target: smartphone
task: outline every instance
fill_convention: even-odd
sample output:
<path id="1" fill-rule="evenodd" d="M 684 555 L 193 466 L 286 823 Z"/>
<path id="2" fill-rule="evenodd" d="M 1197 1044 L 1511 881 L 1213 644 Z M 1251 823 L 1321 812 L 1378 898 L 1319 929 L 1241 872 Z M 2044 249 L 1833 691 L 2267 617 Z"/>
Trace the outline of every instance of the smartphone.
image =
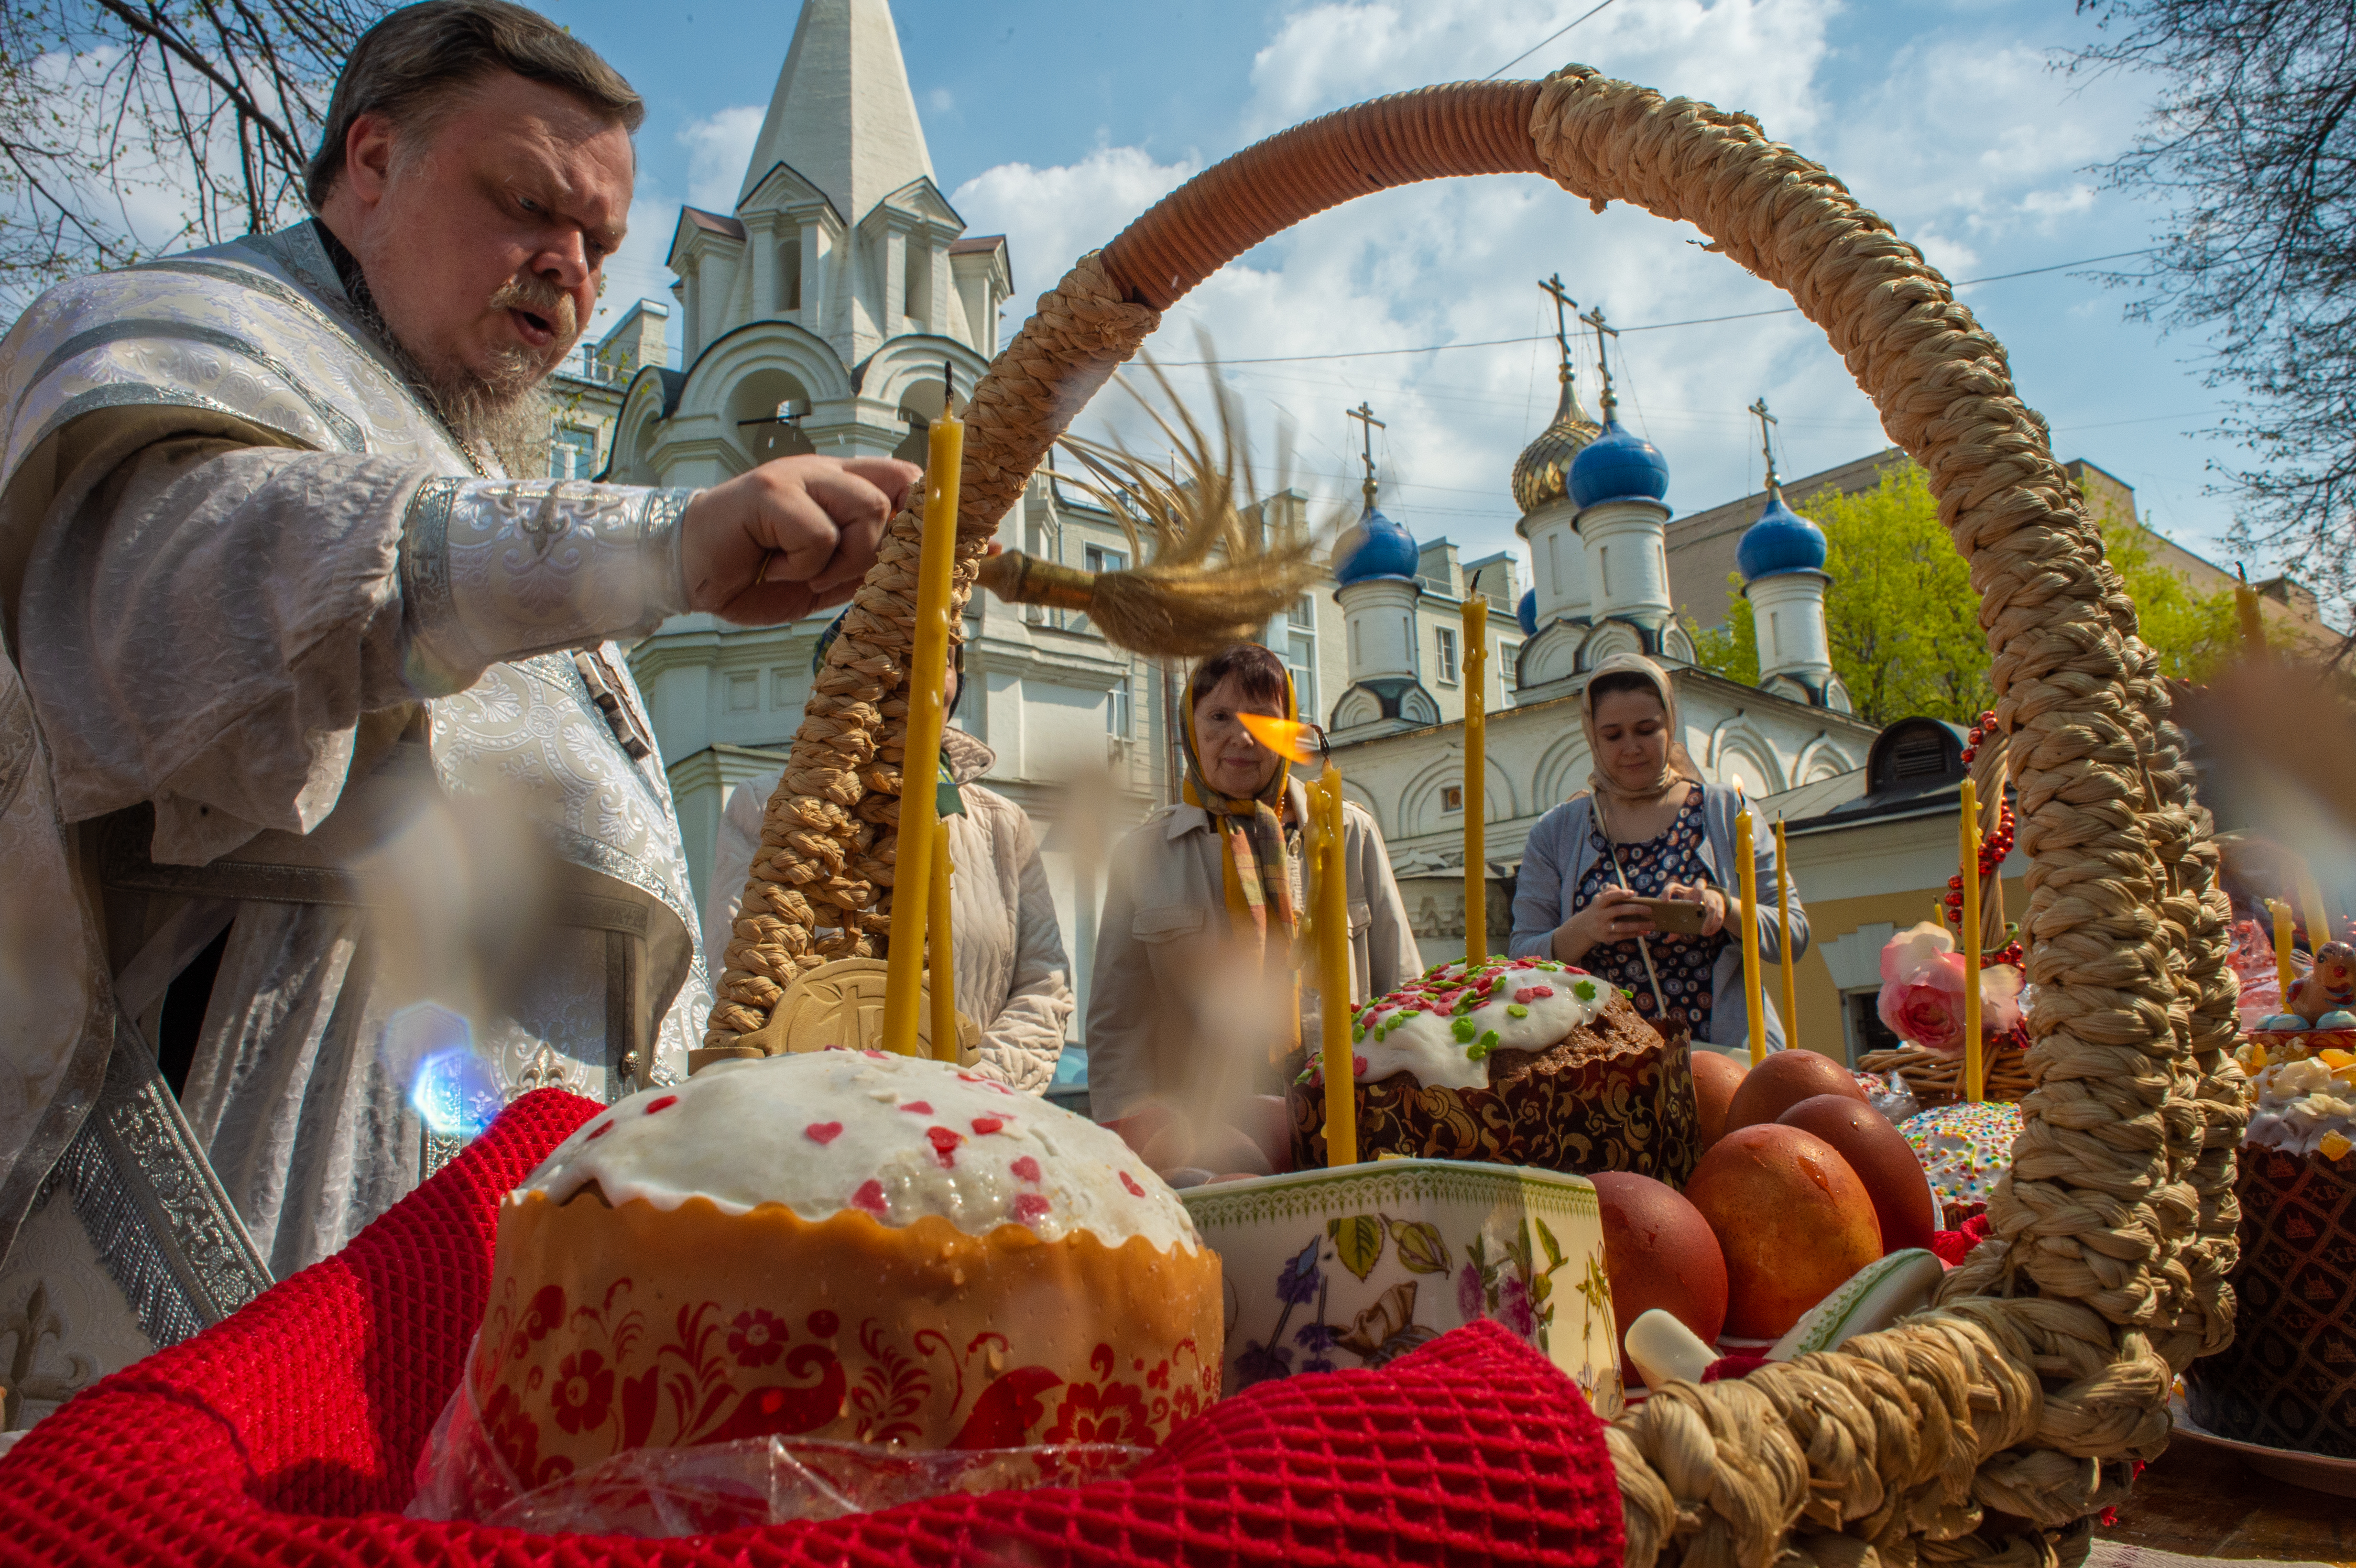
<path id="1" fill-rule="evenodd" d="M 1644 908 L 1656 928 L 1664 933 L 1687 936 L 1700 936 L 1703 933 L 1708 912 L 1706 907 L 1700 903 L 1661 898 L 1639 898 L 1632 901 Z"/>

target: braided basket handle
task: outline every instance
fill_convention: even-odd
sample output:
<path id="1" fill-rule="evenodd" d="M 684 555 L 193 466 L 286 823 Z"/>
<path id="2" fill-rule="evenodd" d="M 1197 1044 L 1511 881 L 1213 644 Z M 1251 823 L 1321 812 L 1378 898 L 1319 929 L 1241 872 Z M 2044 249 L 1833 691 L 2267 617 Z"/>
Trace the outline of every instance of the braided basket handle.
<path id="1" fill-rule="evenodd" d="M 1936 1311 L 1738 1382 L 1671 1386 L 1612 1427 L 1631 1568 L 1669 1560 L 1762 1568 L 1784 1551 L 1852 1565 L 1870 1548 L 1898 1560 L 2045 1562 L 2085 1540 L 2085 1518 L 2126 1495 L 2128 1457 L 2151 1458 L 2166 1442 L 2170 1373 L 2231 1339 L 2234 1149 L 2244 1112 L 2231 1056 L 2236 1008 L 2215 854 L 2149 649 L 2036 415 L 2015 396 L 2005 356 L 1937 272 L 1824 168 L 1763 136 L 1755 120 L 1570 68 L 1544 81 L 1443 86 L 1359 105 L 1280 133 L 1197 176 L 1072 270 L 995 362 L 969 403 L 959 538 L 961 591 L 991 531 L 1069 421 L 1177 299 L 1222 264 L 1311 214 L 1370 191 L 1442 176 L 1539 172 L 1599 210 L 1617 199 L 1695 226 L 1743 268 L 1784 288 L 1842 356 L 1897 444 L 1922 466 L 1980 592 L 2029 870 L 2029 976 L 2037 987 L 2025 1133 L 1990 1208 L 1997 1236 L 1949 1276 Z M 723 1048 L 762 1024 L 792 974 L 826 957 L 870 951 L 888 862 L 916 532 L 904 514 L 827 662 L 769 816 L 707 1043 Z"/>

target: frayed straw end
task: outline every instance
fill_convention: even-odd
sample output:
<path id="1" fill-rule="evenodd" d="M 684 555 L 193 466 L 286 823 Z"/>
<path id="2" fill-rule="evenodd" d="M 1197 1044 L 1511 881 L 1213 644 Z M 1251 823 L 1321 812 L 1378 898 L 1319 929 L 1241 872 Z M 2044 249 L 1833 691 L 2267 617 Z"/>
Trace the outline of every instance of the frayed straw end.
<path id="1" fill-rule="evenodd" d="M 978 581 L 1006 603 L 1042 605 L 1085 613 L 1109 642 L 1125 649 L 1153 657 L 1201 657 L 1257 635 L 1268 621 L 1289 604 L 1316 576 L 1314 560 L 1307 554 L 1258 557 L 1205 567 L 1149 566 L 1096 574 L 1010 550 L 983 560 Z"/>

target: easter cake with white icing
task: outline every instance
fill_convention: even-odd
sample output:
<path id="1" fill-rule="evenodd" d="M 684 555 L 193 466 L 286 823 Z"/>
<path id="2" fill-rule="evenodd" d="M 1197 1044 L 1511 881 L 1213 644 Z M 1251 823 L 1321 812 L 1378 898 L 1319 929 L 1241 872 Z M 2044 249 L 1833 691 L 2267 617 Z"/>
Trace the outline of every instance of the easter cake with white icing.
<path id="1" fill-rule="evenodd" d="M 681 1446 L 781 1435 L 923 1448 L 984 1448 L 1084 1442 L 1151 1445 L 1217 1396 L 1224 1339 L 1220 1265 L 1173 1192 L 1113 1134 L 1062 1109 L 942 1061 L 831 1050 L 715 1065 L 687 1082 L 619 1100 L 571 1135 L 501 1206 L 487 1317 L 467 1376 L 477 1415 L 492 1445 L 527 1488 L 638 1446 Z"/>
<path id="2" fill-rule="evenodd" d="M 1438 965 L 1409 985 L 1357 1008 L 1352 1028 L 1359 1158 L 1390 1154 L 1538 1167 L 1569 1173 L 1627 1169 L 1680 1185 L 1700 1157 L 1697 1117 L 1687 1046 L 1668 1044 L 1609 982 L 1554 960 L 1522 958 Z M 1289 1094 L 1296 1165 L 1303 1169 L 1324 1162 L 1324 1094 L 1321 1066 L 1312 1061 Z"/>

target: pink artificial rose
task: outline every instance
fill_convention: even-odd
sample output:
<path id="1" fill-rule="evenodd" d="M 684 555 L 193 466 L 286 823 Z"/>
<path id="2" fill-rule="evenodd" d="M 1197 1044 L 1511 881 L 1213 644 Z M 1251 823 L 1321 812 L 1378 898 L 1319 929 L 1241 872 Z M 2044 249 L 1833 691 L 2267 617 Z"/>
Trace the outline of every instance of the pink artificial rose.
<path id="1" fill-rule="evenodd" d="M 1884 1024 L 1901 1038 L 1919 1046 L 1943 1051 L 1960 1051 L 1964 1046 L 1965 965 L 1950 934 L 1942 928 L 1924 922 L 1891 937 L 1883 949 L 1880 965 L 1884 982 L 1876 1008 Z M 2021 971 L 2012 965 L 1993 965 L 1980 971 L 1983 1039 L 2008 1034 L 2020 1021 Z"/>
<path id="2" fill-rule="evenodd" d="M 1926 981 L 1912 984 L 1885 983 L 1879 997 L 1877 1009 L 1884 1024 L 1900 1037 L 1914 1044 L 1936 1051 L 1955 1051 L 1963 1048 L 1964 995 L 1960 972 L 1954 975 L 1954 987 Z"/>

